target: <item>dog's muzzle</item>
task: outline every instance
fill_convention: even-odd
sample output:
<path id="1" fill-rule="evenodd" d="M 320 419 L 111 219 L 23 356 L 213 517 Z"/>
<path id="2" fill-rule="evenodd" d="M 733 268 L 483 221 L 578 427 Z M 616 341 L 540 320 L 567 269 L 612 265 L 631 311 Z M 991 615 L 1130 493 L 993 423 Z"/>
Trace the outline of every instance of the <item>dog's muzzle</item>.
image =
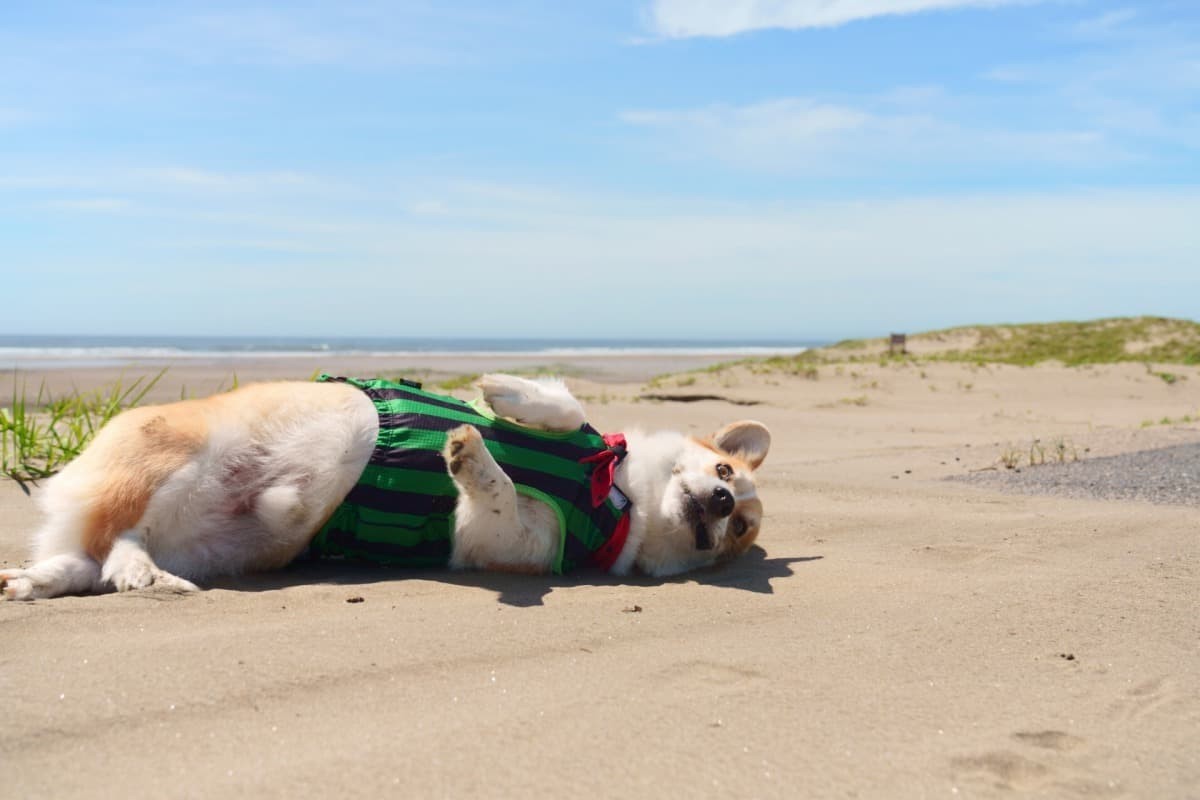
<path id="1" fill-rule="evenodd" d="M 712 550 L 714 544 L 708 524 L 708 519 L 724 519 L 732 513 L 735 505 L 735 499 L 729 491 L 722 487 L 716 487 L 703 504 L 689 490 L 686 494 L 687 500 L 687 516 L 692 524 L 697 550 Z"/>

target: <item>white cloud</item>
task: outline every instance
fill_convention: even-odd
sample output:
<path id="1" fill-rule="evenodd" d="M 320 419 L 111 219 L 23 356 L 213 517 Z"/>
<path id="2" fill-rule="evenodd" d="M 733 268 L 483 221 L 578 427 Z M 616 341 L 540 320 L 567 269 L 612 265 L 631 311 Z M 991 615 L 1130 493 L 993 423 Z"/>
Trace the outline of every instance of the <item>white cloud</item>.
<path id="1" fill-rule="evenodd" d="M 155 183 L 190 189 L 226 191 L 253 191 L 279 189 L 295 189 L 315 186 L 318 182 L 314 177 L 299 173 L 287 171 L 261 172 L 220 172 L 183 166 L 169 166 L 137 169 L 133 173 Z"/>
<path id="2" fill-rule="evenodd" d="M 947 166 L 988 165 L 1033 161 L 1070 165 L 1108 164 L 1126 157 L 1096 128 L 1048 128 L 1040 130 L 1018 130 L 990 127 L 983 123 L 960 122 L 933 112 L 948 101 L 940 91 L 927 87 L 923 90 L 894 92 L 862 102 L 861 108 L 801 98 L 778 99 L 745 106 L 716 106 L 687 110 L 644 110 L 623 112 L 621 119 L 628 124 L 654 131 L 662 151 L 678 159 L 706 159 L 759 171 L 792 172 L 815 175 L 840 175 L 931 165 L 944 172 Z"/>
<path id="3" fill-rule="evenodd" d="M 675 111 L 629 111 L 621 115 L 623 120 L 632 124 L 653 127 L 677 127 L 711 131 L 753 139 L 763 138 L 789 140 L 812 138 L 861 128 L 870 121 L 868 115 L 854 109 L 826 104 L 799 98 L 787 98 L 739 107 L 717 106 L 695 110 Z"/>
<path id="4" fill-rule="evenodd" d="M 1065 31 L 1068 38 L 1088 40 L 1088 46 L 1075 48 L 1061 55 L 1040 61 L 995 66 L 981 77 L 996 82 L 1018 84 L 1022 104 L 1062 117 L 1071 116 L 1082 125 L 1104 133 L 1110 141 L 1121 142 L 1124 149 L 1154 160 L 1160 144 L 1191 149 L 1200 148 L 1200 117 L 1194 113 L 1194 98 L 1200 87 L 1200 29 L 1194 24 L 1173 25 L 1147 20 L 1127 9 L 1121 9 L 1074 24 Z"/>
<path id="5" fill-rule="evenodd" d="M 1131 8 L 1123 8 L 1109 11 L 1098 16 L 1079 21 L 1073 24 L 1070 29 L 1072 34 L 1080 38 L 1093 39 L 1107 38 L 1115 34 L 1128 23 L 1135 19 L 1137 15 L 1136 10 Z"/>
<path id="6" fill-rule="evenodd" d="M 30 123 L 38 119 L 38 115 L 28 110 L 17 108 L 0 106 L 0 129 L 14 127 Z"/>
<path id="7" fill-rule="evenodd" d="M 858 20 L 887 15 L 896 15 L 961 8 L 986 8 L 1035 2 L 1040 0 L 654 0 L 649 12 L 651 27 L 660 35 L 671 38 L 706 37 L 724 37 L 755 30 L 774 28 L 791 29 L 834 27 Z"/>
<path id="8" fill-rule="evenodd" d="M 96 212 L 101 213 L 117 213 L 129 210 L 132 206 L 126 199 L 111 197 L 91 197 L 87 198 L 72 199 L 56 201 L 50 204 L 51 207 L 68 211 Z"/>
<path id="9" fill-rule="evenodd" d="M 480 10 L 429 3 L 279 3 L 262 5 L 198 4 L 203 10 L 182 13 L 172 6 L 137 8 L 128 14 L 128 32 L 101 45 L 107 49 L 152 52 L 158 57 L 195 63 L 381 69 L 417 65 L 425 66 L 477 62 L 485 53 L 513 46 L 507 38 L 529 30 L 522 22 L 485 4 Z"/>
<path id="10" fill-rule="evenodd" d="M 699 198 L 573 191 L 550 187 L 376 174 L 336 198 L 325 193 L 173 192 L 145 180 L 126 183 L 120 195 L 77 193 L 78 198 L 129 197 L 125 212 L 93 221 L 41 205 L 29 208 L 53 224 L 10 248 L 30 276 L 58 275 L 31 287 L 30 309 L 50 301 L 92 320 L 94 299 L 78 288 L 102 273 L 108 296 L 121 299 L 138 286 L 158 297 L 165 323 L 142 319 L 148 333 L 156 323 L 201 332 L 214 325 L 201 309 L 220 306 L 231 319 L 275 334 L 310 330 L 313 318 L 357 321 L 343 334 L 446 333 L 452 324 L 459 335 L 707 335 L 712 319 L 739 313 L 739 335 L 838 336 L 957 323 L 1138 313 L 1193 315 L 1200 282 L 1193 263 L 1200 246 L 1200 192 L 1195 190 L 974 194 L 847 202 L 705 201 Z M 611 316 L 596 313 L 587 292 L 562 292 L 562 286 L 620 287 L 621 330 L 614 333 Z M 388 320 L 359 314 L 364 290 L 377 302 L 405 307 L 403 318 Z M 269 309 L 261 305 L 260 285 L 275 285 L 287 297 Z M 63 229 L 90 242 L 85 253 L 60 246 Z M 446 213 L 415 218 L 411 212 L 433 197 Z M 185 278 L 199 270 L 220 276 L 198 288 Z M 37 322 L 15 308 L 11 326 Z M 513 306 L 531 310 L 514 320 Z M 447 317 L 449 303 L 462 312 Z"/>
<path id="11" fill-rule="evenodd" d="M 408 209 L 413 215 L 430 217 L 443 216 L 449 213 L 449 210 L 444 202 L 436 199 L 420 199 L 409 204 Z"/>

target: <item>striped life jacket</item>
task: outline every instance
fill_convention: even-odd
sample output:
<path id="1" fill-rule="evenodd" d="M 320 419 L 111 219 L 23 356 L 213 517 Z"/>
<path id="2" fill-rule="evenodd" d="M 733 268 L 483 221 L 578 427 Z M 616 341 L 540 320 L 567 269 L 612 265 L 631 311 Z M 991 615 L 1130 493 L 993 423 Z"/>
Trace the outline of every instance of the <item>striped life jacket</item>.
<path id="1" fill-rule="evenodd" d="M 457 492 L 442 455 L 447 432 L 465 423 L 477 427 L 489 452 L 513 482 L 516 492 L 542 501 L 554 510 L 559 522 L 559 545 L 551 567 L 558 574 L 589 563 L 606 570 L 611 568 L 624 544 L 629 524 L 628 500 L 615 488 L 593 492 L 593 473 L 608 467 L 608 483 L 616 462 L 623 454 L 623 447 L 611 447 L 603 436 L 587 424 L 572 432 L 549 432 L 521 426 L 495 416 L 488 406 L 423 391 L 417 383 L 341 378 L 322 375 L 317 380 L 344 382 L 362 389 L 373 402 L 379 414 L 379 435 L 373 452 L 357 483 L 312 540 L 308 553 L 320 557 L 341 557 L 404 566 L 446 566 L 451 555 Z"/>

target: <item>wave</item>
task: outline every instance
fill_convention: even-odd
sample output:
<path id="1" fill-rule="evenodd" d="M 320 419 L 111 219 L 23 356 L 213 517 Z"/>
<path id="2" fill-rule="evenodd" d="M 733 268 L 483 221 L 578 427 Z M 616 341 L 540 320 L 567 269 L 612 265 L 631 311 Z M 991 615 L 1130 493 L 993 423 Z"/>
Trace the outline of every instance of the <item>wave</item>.
<path id="1" fill-rule="evenodd" d="M 69 361 L 73 362 L 156 361 L 202 361 L 303 359 L 343 357 L 386 358 L 486 358 L 495 357 L 533 358 L 575 358 L 681 356 L 763 356 L 792 354 L 804 351 L 808 346 L 731 345 L 713 346 L 694 344 L 677 346 L 652 345 L 548 346 L 528 349 L 336 349 L 332 347 L 307 349 L 187 349 L 175 347 L 24 347 L 0 346 L 0 363 L 43 362 Z"/>

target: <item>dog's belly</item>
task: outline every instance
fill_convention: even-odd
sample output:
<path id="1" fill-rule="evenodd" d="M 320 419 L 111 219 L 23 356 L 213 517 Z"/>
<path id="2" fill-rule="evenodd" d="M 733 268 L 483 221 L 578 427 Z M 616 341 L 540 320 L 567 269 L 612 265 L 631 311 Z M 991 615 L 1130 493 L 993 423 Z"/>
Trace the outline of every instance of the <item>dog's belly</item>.
<path id="1" fill-rule="evenodd" d="M 369 398 L 356 388 L 334 383 L 281 383 L 252 387 L 252 391 L 227 394 L 208 409 L 208 437 L 204 447 L 155 492 L 139 525 L 147 534 L 147 547 L 155 561 L 166 570 L 194 579 L 234 572 L 278 568 L 294 559 L 351 489 L 370 457 L 378 429 L 378 415 Z"/>

